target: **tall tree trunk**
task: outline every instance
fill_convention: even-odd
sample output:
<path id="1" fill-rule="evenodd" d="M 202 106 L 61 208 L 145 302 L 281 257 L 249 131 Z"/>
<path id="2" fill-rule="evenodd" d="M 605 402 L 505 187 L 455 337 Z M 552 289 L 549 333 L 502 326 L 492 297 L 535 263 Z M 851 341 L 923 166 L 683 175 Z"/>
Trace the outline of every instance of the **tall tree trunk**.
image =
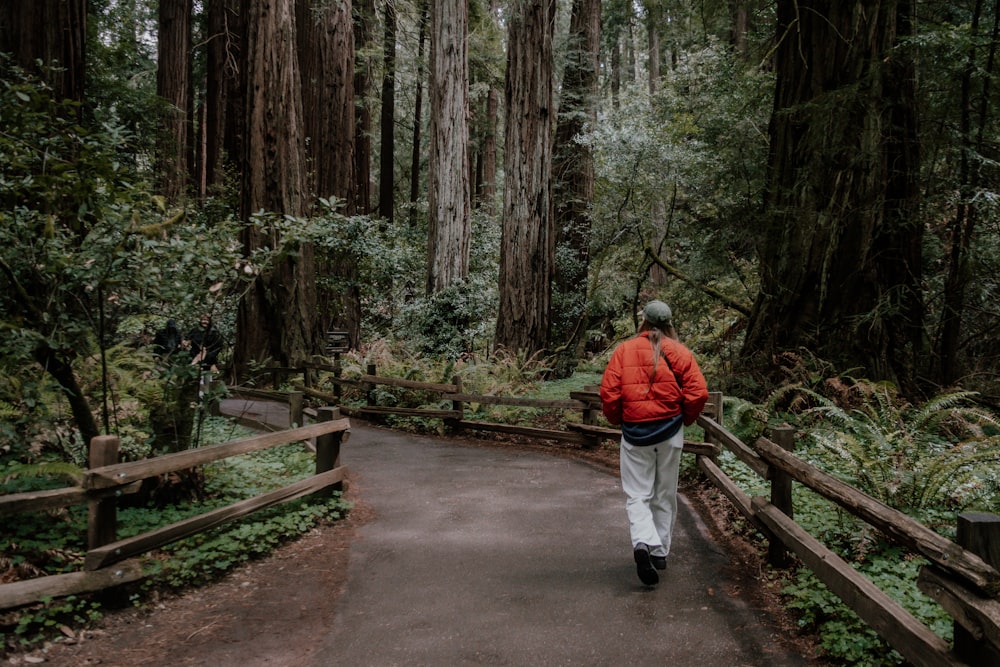
<path id="1" fill-rule="evenodd" d="M 552 128 L 555 111 L 553 103 L 553 36 L 556 6 L 555 0 L 514 0 L 508 24 L 508 55 L 505 89 L 506 114 L 505 133 L 505 183 L 499 283 L 500 300 L 495 340 L 497 346 L 531 353 L 545 349 L 549 341 L 554 253 L 554 218 L 551 192 Z"/>
<path id="2" fill-rule="evenodd" d="M 157 94 L 164 103 L 161 135 L 158 144 L 158 164 L 156 170 L 160 179 L 159 192 L 170 202 L 175 202 L 183 197 L 189 181 L 188 162 L 190 133 L 192 128 L 191 69 L 191 0 L 159 0 L 158 58 L 157 63 Z"/>
<path id="3" fill-rule="evenodd" d="M 351 2 L 331 3 L 324 0 L 297 0 L 297 15 L 304 118 L 307 137 L 312 190 L 316 196 L 326 198 L 334 197 L 343 203 L 342 213 L 353 216 L 356 212 L 355 144 L 354 63 L 354 34 Z M 360 335 L 360 296 L 357 286 L 357 259 L 348 252 L 340 252 L 317 261 L 317 273 L 334 277 L 335 287 L 320 290 L 316 297 L 320 330 L 335 328 L 348 331 L 352 341 L 357 342 Z"/>
<path id="4" fill-rule="evenodd" d="M 412 137 L 412 145 L 410 175 L 410 202 L 409 223 L 411 227 L 416 224 L 417 216 L 417 205 L 420 190 L 421 158 L 421 137 L 423 102 L 424 64 L 424 52 L 427 29 L 429 5 L 431 0 L 419 0 L 419 9 L 420 13 L 419 24 L 418 51 L 417 57 L 418 61 Z"/>
<path id="5" fill-rule="evenodd" d="M 232 133 L 231 124 L 242 125 L 243 114 L 229 114 L 233 93 L 240 99 L 240 53 L 244 45 L 238 4 L 238 0 L 207 0 L 205 9 L 207 16 L 206 65 L 204 126 L 202 132 L 204 139 L 203 163 L 200 168 L 203 184 L 201 196 L 206 196 L 225 185 L 225 164 L 235 165 L 240 162 L 241 152 L 227 150 L 226 135 Z"/>
<path id="6" fill-rule="evenodd" d="M 383 71 L 380 130 L 379 217 L 391 223 L 394 217 L 394 199 L 395 101 L 395 60 L 397 15 L 396 14 L 396 0 L 386 0 L 384 14 Z"/>
<path id="7" fill-rule="evenodd" d="M 25 70 L 43 78 L 53 89 L 53 100 L 84 101 L 87 24 L 86 0 L 7 0 L 0 3 L 0 52 L 12 53 L 15 63 Z M 38 69 L 39 60 L 45 69 Z"/>
<path id="8" fill-rule="evenodd" d="M 951 385 L 964 373 L 959 363 L 966 295 L 972 279 L 969 253 L 978 223 L 978 207 L 974 196 L 982 187 L 981 168 L 969 158 L 973 155 L 983 155 L 985 130 L 990 110 L 989 83 L 993 75 L 1000 22 L 1000 6 L 994 7 L 994 22 L 989 50 L 984 63 L 979 61 L 980 28 L 983 0 L 976 0 L 973 9 L 970 31 L 969 50 L 961 80 L 959 107 L 960 120 L 959 125 L 961 145 L 958 174 L 959 198 L 954 217 L 948 227 L 949 242 L 941 318 L 935 351 L 939 364 L 937 379 L 942 385 Z M 975 81 L 981 79 L 983 83 L 977 99 L 973 99 Z"/>
<path id="9" fill-rule="evenodd" d="M 296 42 L 294 0 L 251 0 L 248 39 L 247 147 L 248 155 L 242 195 L 242 215 L 246 219 L 259 210 L 296 216 L 304 211 L 305 166 L 304 134 Z M 239 307 L 236 352 L 237 367 L 244 368 L 252 361 L 272 360 L 284 366 L 298 364 L 316 352 L 316 303 L 313 249 L 309 244 L 299 244 L 296 254 L 278 259 L 271 270 L 257 279 L 253 289 L 244 296 Z M 280 243 L 276 229 L 262 230 L 247 224 L 242 238 L 246 252 Z"/>
<path id="10" fill-rule="evenodd" d="M 657 92 L 659 82 L 661 74 L 661 52 L 660 27 L 663 21 L 663 9 L 657 0 L 651 2 L 647 0 L 644 4 L 646 12 L 647 50 L 648 89 L 651 96 Z"/>
<path id="11" fill-rule="evenodd" d="M 497 134 L 500 91 L 498 86 L 493 84 L 493 77 L 488 80 L 485 115 L 481 134 L 480 159 L 480 169 L 477 181 L 477 207 L 491 217 L 495 214 L 496 187 L 497 173 L 496 165 L 497 157 Z M 490 7 L 488 20 L 492 26 L 497 26 L 500 9 L 497 0 L 490 0 Z"/>
<path id="12" fill-rule="evenodd" d="M 777 90 L 770 131 L 771 147 L 766 205 L 768 227 L 760 245 L 761 289 L 752 311 L 743 355 L 767 366 L 778 353 L 806 349 L 844 369 L 860 367 L 871 379 L 898 381 L 905 391 L 912 390 L 915 360 L 921 356 L 923 325 L 920 288 L 922 227 L 917 216 L 919 160 L 916 137 L 914 66 L 903 53 L 892 49 L 912 33 L 910 2 L 870 0 L 836 3 L 813 0 L 781 0 L 778 4 Z"/>
<path id="13" fill-rule="evenodd" d="M 730 0 L 731 27 L 730 42 L 737 54 L 746 59 L 749 54 L 749 49 L 747 36 L 750 28 L 749 10 L 747 6 L 749 0 Z"/>
<path id="14" fill-rule="evenodd" d="M 552 338 L 555 343 L 565 346 L 568 362 L 576 363 L 576 344 L 583 327 L 579 325 L 586 314 L 591 226 L 590 206 L 594 196 L 594 159 L 589 147 L 576 138 L 596 123 L 599 63 L 601 0 L 574 0 L 567 44 L 567 55 L 562 84 L 553 166 L 556 243 L 563 257 L 555 276 L 555 294 Z"/>
<path id="15" fill-rule="evenodd" d="M 362 216 L 372 212 L 371 202 L 372 116 L 371 109 L 373 94 L 373 74 L 372 55 L 377 47 L 374 35 L 376 16 L 374 0 L 353 0 L 355 51 L 356 60 L 355 69 L 355 78 L 356 120 L 355 159 L 356 189 L 355 202 L 357 210 Z"/>
<path id="16" fill-rule="evenodd" d="M 468 273 L 470 238 L 470 199 L 468 139 L 468 85 L 469 79 L 467 41 L 468 9 L 466 0 L 434 0 L 431 13 L 430 139 L 431 143 L 428 178 L 428 257 L 427 294 L 434 293 L 465 279 Z"/>

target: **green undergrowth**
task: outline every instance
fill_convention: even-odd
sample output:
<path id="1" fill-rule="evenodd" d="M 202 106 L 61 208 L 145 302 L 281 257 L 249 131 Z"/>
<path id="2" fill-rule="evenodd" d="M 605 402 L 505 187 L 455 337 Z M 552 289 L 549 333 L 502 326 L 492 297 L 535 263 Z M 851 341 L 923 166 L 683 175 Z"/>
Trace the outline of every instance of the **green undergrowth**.
<path id="1" fill-rule="evenodd" d="M 269 555 L 277 548 L 320 525 L 342 518 L 350 506 L 336 491 L 326 495 L 315 494 L 258 511 L 250 515 L 165 546 L 141 558 L 148 576 L 140 584 L 128 586 L 128 603 L 142 606 L 154 593 L 207 584 L 244 563 Z M 118 513 L 118 538 L 123 539 L 152 530 L 286 486 L 314 474 L 315 457 L 303 443 L 293 443 L 214 462 L 201 468 L 201 493 L 199 499 L 173 504 L 121 508 Z M 5 572 L 5 581 L 80 571 L 86 551 L 87 513 L 85 505 L 56 511 L 25 514 L 5 518 L 0 535 L 7 546 L 0 555 L 0 571 Z M 0 640 L 3 651 L 20 650 L 51 639 L 67 629 L 86 625 L 100 618 L 108 604 L 122 604 L 119 596 L 65 596 L 0 615 Z M 239 438 L 253 433 L 220 418 L 208 418 L 203 426 L 204 443 L 217 443 Z"/>
<path id="2" fill-rule="evenodd" d="M 832 476 L 879 499 L 953 541 L 958 513 L 969 511 L 994 512 L 999 500 L 1000 458 L 996 417 L 973 403 L 973 395 L 962 393 L 944 394 L 919 405 L 909 405 L 885 385 L 839 380 L 826 382 L 827 394 L 793 385 L 777 390 L 761 405 L 726 399 L 726 426 L 746 443 L 753 443 L 769 426 L 790 425 L 796 428 L 795 454 Z M 946 642 L 952 641 L 953 620 L 936 601 L 920 592 L 916 579 L 926 560 L 895 545 L 876 529 L 798 483 L 793 486 L 794 521 L 863 575 Z M 806 567 L 798 566 L 766 573 L 781 585 L 785 606 L 794 613 L 803 632 L 817 637 L 825 657 L 839 664 L 877 667 L 905 664 L 903 659 Z M 771 487 L 728 451 L 719 460 L 724 471 L 747 495 L 769 497 Z M 766 550 L 764 538 L 747 525 L 739 528 Z"/>

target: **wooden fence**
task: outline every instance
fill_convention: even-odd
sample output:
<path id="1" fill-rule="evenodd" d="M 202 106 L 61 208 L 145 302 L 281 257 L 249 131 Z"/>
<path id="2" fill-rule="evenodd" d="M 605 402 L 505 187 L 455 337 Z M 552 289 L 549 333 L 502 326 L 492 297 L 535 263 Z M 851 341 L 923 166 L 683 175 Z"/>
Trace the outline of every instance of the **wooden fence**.
<path id="1" fill-rule="evenodd" d="M 958 542 L 953 542 L 891 507 L 817 469 L 794 455 L 794 430 L 774 429 L 749 446 L 723 427 L 722 394 L 714 393 L 697 423 L 705 431 L 705 443 L 685 441 L 684 450 L 695 455 L 699 469 L 768 540 L 770 563 L 779 567 L 790 565 L 789 550 L 835 594 L 913 666 L 964 665 L 1000 667 L 1000 517 L 992 514 L 965 514 L 958 516 Z M 342 377 L 337 366 L 314 365 L 305 371 L 335 372 L 327 381 L 335 386 L 332 394 L 305 385 L 296 387 L 310 397 L 333 402 L 340 400 L 342 384 L 363 389 L 368 404 L 351 408 L 340 406 L 345 414 L 374 419 L 392 415 L 442 419 L 450 428 L 495 431 L 592 447 L 604 439 L 620 440 L 620 429 L 597 425 L 595 417 L 601 411 L 597 390 L 570 393 L 570 400 L 548 400 L 463 393 L 460 378 L 447 385 L 377 376 L 370 365 L 366 374 L 354 379 Z M 792 482 L 811 489 L 878 530 L 890 541 L 927 560 L 919 575 L 918 588 L 938 602 L 955 621 L 954 649 L 872 582 L 793 521 Z M 497 405 L 579 412 L 581 417 L 565 421 L 563 430 L 466 420 L 465 404 Z M 379 406 L 375 402 L 377 384 L 437 393 L 443 401 L 452 401 L 450 410 Z M 718 466 L 722 447 L 770 484 L 770 497 L 749 497 Z"/>
<path id="2" fill-rule="evenodd" d="M 14 608 L 49 598 L 96 591 L 141 579 L 146 575 L 137 556 L 183 538 L 250 514 L 256 511 L 310 494 L 342 486 L 347 469 L 339 464 L 340 447 L 350 426 L 336 408 L 321 408 L 318 412 L 318 423 L 133 462 L 118 463 L 118 439 L 113 436 L 100 436 L 91 442 L 89 467 L 79 486 L 45 491 L 0 495 L 0 517 L 26 512 L 48 510 L 84 503 L 88 504 L 88 547 L 82 571 L 43 577 L 0 585 L 0 609 Z M 126 539 L 117 539 L 117 497 L 134 491 L 144 479 L 189 469 L 219 460 L 290 443 L 315 439 L 316 461 L 315 474 L 279 489 Z"/>
<path id="3" fill-rule="evenodd" d="M 910 663 L 919 667 L 942 665 L 1000 666 L 1000 518 L 992 514 L 961 514 L 956 544 L 907 516 L 799 459 L 793 454 L 794 433 L 789 429 L 775 429 L 748 446 L 723 427 L 722 396 L 716 392 L 698 422 L 705 433 L 705 442 L 684 442 L 684 450 L 695 455 L 699 469 L 768 540 L 772 565 L 788 565 L 790 551 Z M 343 468 L 334 466 L 334 442 L 320 445 L 319 440 L 347 430 L 347 420 L 336 420 L 145 461 L 116 465 L 95 463 L 81 488 L 33 494 L 31 498 L 0 497 L 0 515 L 87 501 L 91 509 L 92 543 L 80 581 L 68 578 L 59 587 L 23 582 L 0 586 L 0 608 L 23 604 L 50 595 L 98 589 L 136 576 L 123 559 L 231 518 L 230 513 L 246 510 L 235 506 L 128 540 L 115 542 L 112 534 L 101 534 L 113 522 L 102 514 L 114 493 L 143 478 L 274 445 L 317 436 L 317 476 L 279 492 L 280 499 L 269 499 L 269 495 L 236 505 L 279 502 L 343 480 Z M 594 447 L 603 439 L 620 440 L 620 430 L 597 424 L 600 402 L 596 391 L 573 392 L 568 400 L 549 400 L 464 393 L 459 378 L 450 383 L 431 383 L 377 376 L 373 366 L 358 378 L 343 378 L 338 366 L 313 365 L 305 369 L 281 369 L 303 374 L 305 381 L 296 391 L 328 403 L 339 403 L 342 386 L 356 386 L 366 394 L 366 405 L 358 407 L 338 406 L 342 414 L 378 420 L 390 414 L 443 420 L 450 428 L 492 431 Z M 939 603 L 955 622 L 954 649 L 870 581 L 793 521 L 792 483 L 804 485 L 875 528 L 894 543 L 927 560 L 916 585 Z M 466 419 L 465 404 L 494 405 L 579 412 L 581 417 L 564 421 L 565 429 L 547 429 Z M 451 407 L 427 409 L 376 405 L 378 384 L 435 393 Z M 770 484 L 770 497 L 749 497 L 718 466 L 722 447 Z M 331 371 L 332 394 L 314 387 L 310 376 Z"/>

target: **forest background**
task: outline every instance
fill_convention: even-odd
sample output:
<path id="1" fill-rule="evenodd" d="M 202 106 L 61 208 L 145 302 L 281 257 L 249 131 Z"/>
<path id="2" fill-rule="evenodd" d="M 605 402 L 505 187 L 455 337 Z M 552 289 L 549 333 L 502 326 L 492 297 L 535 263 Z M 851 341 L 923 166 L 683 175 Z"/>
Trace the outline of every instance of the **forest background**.
<path id="1" fill-rule="evenodd" d="M 187 329 L 209 312 L 227 342 L 221 362 L 229 381 L 266 365 L 293 366 L 323 352 L 327 330 L 345 330 L 358 363 L 391 348 L 411 367 L 504 357 L 535 369 L 536 378 L 566 378 L 635 330 L 637 308 L 654 296 L 671 303 L 682 338 L 701 357 L 713 387 L 783 417 L 797 404 L 841 410 L 869 400 L 887 421 L 932 396 L 995 409 L 998 393 L 998 134 L 996 79 L 1000 2 L 755 0 L 512 0 L 505 2 L 438 0 L 41 0 L 0 5 L 0 411 L 3 460 L 12 479 L 40 460 L 82 464 L 91 436 L 116 431 L 133 457 L 190 446 L 197 373 L 147 354 L 149 339 L 171 318 Z M 989 476 L 978 480 L 977 503 L 997 491 Z"/>

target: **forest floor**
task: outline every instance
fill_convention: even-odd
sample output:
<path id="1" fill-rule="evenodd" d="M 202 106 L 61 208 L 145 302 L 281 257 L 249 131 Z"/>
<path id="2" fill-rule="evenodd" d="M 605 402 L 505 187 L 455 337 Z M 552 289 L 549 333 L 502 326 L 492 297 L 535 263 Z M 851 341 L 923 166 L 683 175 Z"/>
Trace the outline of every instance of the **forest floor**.
<path id="1" fill-rule="evenodd" d="M 346 495 L 353 507 L 345 518 L 316 528 L 273 553 L 270 557 L 243 565 L 214 584 L 178 593 L 164 594 L 155 591 L 139 605 L 107 611 L 101 620 L 86 629 L 66 627 L 60 639 L 29 651 L 5 656 L 5 665 L 41 664 L 74 667 L 97 665 L 109 667 L 204 665 L 206 654 L 219 655 L 219 646 L 228 647 L 224 663 L 216 659 L 212 665 L 277 665 L 283 667 L 303 664 L 317 649 L 320 639 L 326 634 L 347 577 L 350 548 L 359 528 L 375 516 L 350 483 Z M 789 649 L 809 659 L 809 664 L 821 667 L 828 664 L 820 658 L 816 638 L 801 633 L 782 600 L 776 574 L 766 565 L 766 546 L 750 534 L 727 500 L 709 484 L 689 482 L 681 490 L 706 523 L 713 539 L 732 557 L 727 576 L 733 594 L 771 617 L 773 629 Z M 540 451 L 584 460 L 617 471 L 617 452 L 611 448 L 585 452 L 576 448 L 518 443 L 500 436 L 484 440 L 482 446 L 501 446 Z M 267 633 L 248 640 L 249 619 L 266 619 Z"/>

